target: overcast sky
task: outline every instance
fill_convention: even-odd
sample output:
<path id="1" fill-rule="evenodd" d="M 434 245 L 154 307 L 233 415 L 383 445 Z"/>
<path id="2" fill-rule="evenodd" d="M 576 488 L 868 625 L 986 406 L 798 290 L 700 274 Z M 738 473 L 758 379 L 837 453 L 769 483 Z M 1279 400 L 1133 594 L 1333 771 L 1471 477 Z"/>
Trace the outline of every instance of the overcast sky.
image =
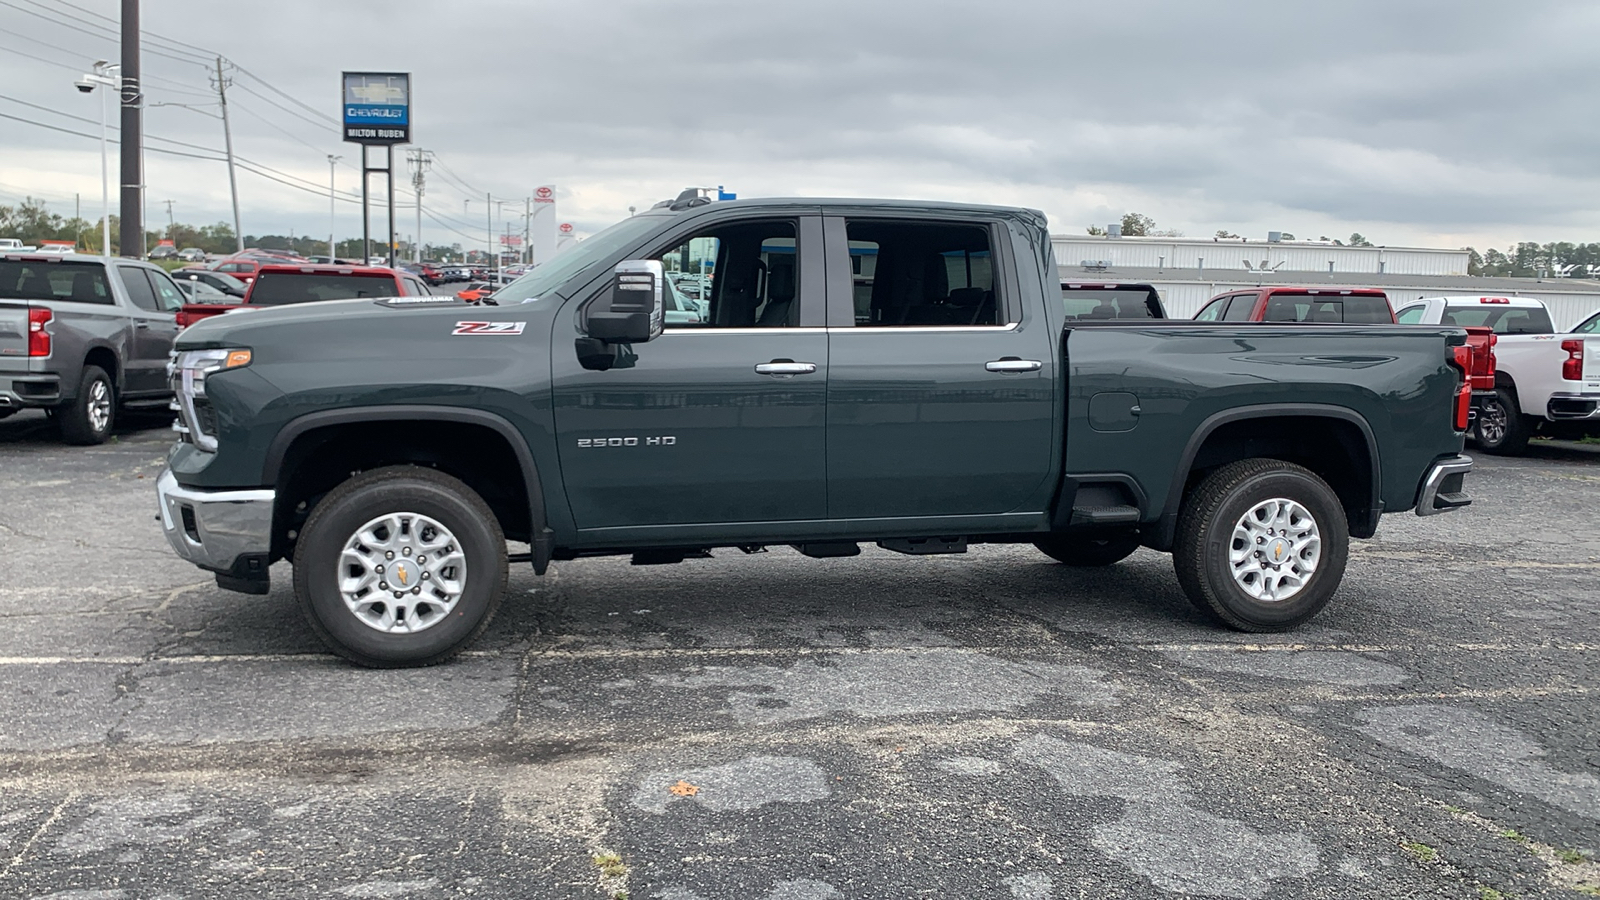
<path id="1" fill-rule="evenodd" d="M 321 196 L 241 171 L 239 188 L 245 233 L 328 233 L 327 153 L 359 159 L 359 147 L 338 140 L 340 70 L 412 71 L 414 145 L 434 151 L 441 165 L 429 173 L 424 239 L 467 244 L 483 232 L 482 190 L 520 203 L 537 184 L 558 184 L 560 218 L 589 233 L 690 185 L 724 185 L 743 196 L 867 196 L 978 201 L 1043 208 L 1059 234 L 1138 211 L 1194 237 L 1224 229 L 1259 238 L 1269 229 L 1342 238 L 1357 230 L 1383 245 L 1503 247 L 1517 240 L 1600 240 L 1600 116 L 1600 4 L 1589 0 L 1310 2 L 861 0 L 783 3 L 583 0 L 363 4 L 280 0 L 272 4 L 145 2 L 145 31 L 220 53 L 245 71 L 230 71 L 235 150 L 242 157 L 320 188 Z M 77 93 L 70 82 L 96 58 L 117 59 L 114 0 L 0 0 L 0 113 L 97 135 L 99 99 Z M 69 216 L 78 191 L 87 219 L 99 216 L 99 142 L 0 117 L 0 203 L 34 194 Z M 164 224 L 169 198 L 179 221 L 206 223 L 231 218 L 224 164 L 151 152 L 147 157 L 148 225 Z M 203 52 L 148 43 L 177 58 L 145 54 L 148 102 L 205 104 L 210 86 Z M 205 155 L 223 146 L 221 123 L 200 110 L 152 105 L 146 134 L 209 149 L 152 140 L 149 145 Z M 338 203 L 339 236 L 359 233 L 358 205 Z M 340 166 L 340 189 L 356 187 L 357 170 Z M 400 211 L 401 237 L 415 231 L 413 211 Z"/>

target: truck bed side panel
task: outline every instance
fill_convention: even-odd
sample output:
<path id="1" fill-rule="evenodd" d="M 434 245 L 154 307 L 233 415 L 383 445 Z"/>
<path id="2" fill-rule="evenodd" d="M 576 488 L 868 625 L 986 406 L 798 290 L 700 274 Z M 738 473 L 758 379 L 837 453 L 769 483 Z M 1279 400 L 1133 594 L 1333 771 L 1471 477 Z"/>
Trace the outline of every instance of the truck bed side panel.
<path id="1" fill-rule="evenodd" d="M 1201 326 L 1179 322 L 1171 325 L 1110 325 L 1070 330 L 1067 341 L 1068 405 L 1066 473 L 1127 473 L 1135 478 L 1151 502 L 1143 520 L 1158 520 L 1183 463 L 1186 447 L 1205 421 L 1223 411 L 1277 404 L 1318 404 L 1349 410 L 1364 419 L 1378 443 L 1381 499 L 1386 511 L 1404 510 L 1413 504 L 1419 480 L 1444 445 L 1461 442 L 1453 427 L 1454 399 L 1460 376 L 1448 362 L 1447 338 L 1460 330 L 1353 326 L 1233 325 Z M 1098 431 L 1089 423 L 1092 398 L 1108 391 L 1134 394 L 1140 411 L 1130 431 Z"/>

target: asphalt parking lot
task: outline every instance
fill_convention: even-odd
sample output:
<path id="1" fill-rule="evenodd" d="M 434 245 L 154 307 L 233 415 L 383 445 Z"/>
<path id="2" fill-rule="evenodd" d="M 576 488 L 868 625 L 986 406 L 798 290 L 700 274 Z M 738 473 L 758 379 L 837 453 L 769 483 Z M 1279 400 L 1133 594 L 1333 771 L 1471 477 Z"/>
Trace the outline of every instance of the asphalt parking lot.
<path id="1" fill-rule="evenodd" d="M 208 897 L 620 897 L 671 900 L 819 900 L 823 898 L 1324 897 L 1571 898 L 1600 893 L 1600 577 L 1600 447 L 1539 445 L 1523 460 L 1478 459 L 1470 511 L 1431 518 L 1388 516 L 1376 540 L 1357 543 L 1340 597 L 1312 626 L 1287 636 L 1245 636 L 1210 627 L 1186 604 L 1165 556 L 1145 551 L 1106 571 L 1073 571 L 1028 548 L 980 547 L 963 557 L 910 558 L 872 549 L 855 559 L 811 560 L 785 550 L 636 569 L 623 558 L 559 563 L 543 579 L 516 565 L 502 615 L 475 650 L 442 668 L 383 672 L 355 669 L 324 653 L 295 606 L 281 563 L 269 597 L 229 594 L 169 552 L 156 521 L 153 488 L 170 437 L 164 415 L 136 421 L 102 448 L 62 447 L 41 415 L 27 412 L 0 423 L 0 898 L 103 900 Z"/>

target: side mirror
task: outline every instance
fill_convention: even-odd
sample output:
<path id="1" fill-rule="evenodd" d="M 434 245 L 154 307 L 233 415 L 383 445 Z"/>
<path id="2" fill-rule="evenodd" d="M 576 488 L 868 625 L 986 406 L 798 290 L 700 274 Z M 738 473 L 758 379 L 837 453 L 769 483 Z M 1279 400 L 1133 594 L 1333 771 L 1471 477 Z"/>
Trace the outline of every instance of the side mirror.
<path id="1" fill-rule="evenodd" d="M 640 343 L 649 341 L 661 335 L 664 321 L 664 304 L 663 297 L 665 277 L 661 262 L 656 260 L 629 260 L 616 265 L 611 289 L 585 306 L 579 327 L 591 338 L 606 343 Z"/>

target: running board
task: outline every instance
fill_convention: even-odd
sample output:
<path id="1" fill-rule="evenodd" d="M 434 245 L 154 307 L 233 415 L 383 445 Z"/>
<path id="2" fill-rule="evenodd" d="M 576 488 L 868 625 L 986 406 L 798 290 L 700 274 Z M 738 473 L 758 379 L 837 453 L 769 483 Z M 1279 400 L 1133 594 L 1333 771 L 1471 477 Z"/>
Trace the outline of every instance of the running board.
<path id="1" fill-rule="evenodd" d="M 1073 506 L 1070 522 L 1071 526 L 1100 526 L 1133 525 L 1140 521 L 1140 510 L 1134 505 L 1116 505 L 1114 506 Z"/>

